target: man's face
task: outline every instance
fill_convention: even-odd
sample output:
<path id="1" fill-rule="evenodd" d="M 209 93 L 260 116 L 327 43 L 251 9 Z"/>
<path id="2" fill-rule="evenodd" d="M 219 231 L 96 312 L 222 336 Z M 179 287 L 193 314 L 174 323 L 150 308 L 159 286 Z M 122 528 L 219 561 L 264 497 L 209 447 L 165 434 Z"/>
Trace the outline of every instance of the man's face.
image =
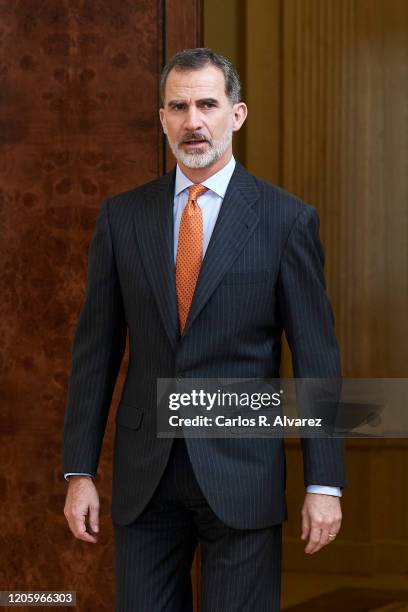
<path id="1" fill-rule="evenodd" d="M 173 68 L 168 75 L 166 85 L 164 107 L 159 110 L 160 119 L 171 149 L 177 160 L 189 168 L 205 168 L 212 165 L 225 154 L 229 156 L 232 152 L 232 135 L 234 131 L 239 129 L 246 116 L 246 106 L 242 103 L 232 105 L 225 92 L 225 82 L 223 72 L 214 66 L 209 65 L 201 69 L 190 71 L 180 71 Z"/>

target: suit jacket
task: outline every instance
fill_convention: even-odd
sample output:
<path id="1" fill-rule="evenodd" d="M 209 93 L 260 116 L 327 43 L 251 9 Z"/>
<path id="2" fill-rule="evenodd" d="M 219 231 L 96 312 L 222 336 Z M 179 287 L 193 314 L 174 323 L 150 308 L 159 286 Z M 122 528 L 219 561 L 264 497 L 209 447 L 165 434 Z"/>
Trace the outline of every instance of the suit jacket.
<path id="1" fill-rule="evenodd" d="M 315 208 L 276 186 L 249 173 L 237 159 L 203 262 L 183 336 L 179 336 L 173 252 L 173 205 L 175 169 L 157 179 L 103 201 L 89 250 L 86 294 L 74 336 L 63 437 L 63 472 L 87 472 L 95 475 L 114 388 L 129 332 L 129 364 L 116 416 L 112 490 L 112 520 L 122 526 L 136 519 L 149 501 L 166 466 L 173 439 L 156 437 L 156 378 L 279 377 L 282 333 L 284 329 L 291 349 L 294 377 L 341 377 L 340 362 L 332 310 L 325 291 L 324 257 L 319 235 L 319 221 Z M 226 524 L 238 528 L 261 528 L 287 519 L 285 492 L 286 466 L 283 440 L 275 438 L 186 438 L 187 449 L 199 484 L 212 509 Z M 302 443 L 305 484 L 345 486 L 343 442 L 340 438 L 304 439 Z"/>

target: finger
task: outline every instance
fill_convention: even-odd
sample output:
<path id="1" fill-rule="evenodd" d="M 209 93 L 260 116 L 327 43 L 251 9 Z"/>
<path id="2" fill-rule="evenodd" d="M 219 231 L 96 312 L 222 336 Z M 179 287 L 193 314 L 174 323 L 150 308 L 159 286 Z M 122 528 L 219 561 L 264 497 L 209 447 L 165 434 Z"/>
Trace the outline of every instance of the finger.
<path id="1" fill-rule="evenodd" d="M 319 543 L 315 549 L 314 552 L 316 552 L 328 544 L 332 541 L 332 538 L 329 538 L 329 533 L 334 533 L 330 531 L 329 532 L 329 528 L 322 528 Z"/>
<path id="2" fill-rule="evenodd" d="M 89 522 L 91 530 L 95 533 L 99 533 L 99 505 L 95 504 L 91 504 L 89 508 Z"/>
<path id="3" fill-rule="evenodd" d="M 86 518 L 87 510 L 83 509 L 77 513 L 72 515 L 71 524 L 72 522 L 72 531 L 75 537 L 82 540 L 90 542 L 97 542 L 97 538 L 93 535 L 88 532 L 86 526 L 85 520 Z"/>
<path id="4" fill-rule="evenodd" d="M 340 517 L 340 519 L 333 521 L 332 527 L 330 531 L 330 533 L 337 534 L 340 532 L 342 520 Z"/>
<path id="5" fill-rule="evenodd" d="M 315 553 L 325 546 L 333 542 L 334 542 L 336 536 L 340 528 L 339 521 L 334 521 L 330 526 L 326 527 L 322 526 L 321 531 L 319 543 L 315 546 L 312 552 Z M 334 536 L 335 537 L 329 537 Z"/>
<path id="6" fill-rule="evenodd" d="M 340 530 L 341 526 L 341 519 L 339 520 L 333 521 L 328 531 L 328 533 L 329 543 L 330 543 L 334 542 Z M 335 537 L 330 537 L 333 536 Z"/>
<path id="7" fill-rule="evenodd" d="M 86 528 L 85 524 L 81 524 L 75 523 L 72 530 L 75 537 L 78 539 L 89 542 L 93 543 L 97 543 L 97 538 L 96 536 L 89 533 L 86 529 Z"/>
<path id="8" fill-rule="evenodd" d="M 307 553 L 313 553 L 318 545 L 320 541 L 321 528 L 320 527 L 312 526 L 310 533 L 309 540 L 305 549 L 306 554 Z"/>
<path id="9" fill-rule="evenodd" d="M 79 535 L 76 536 L 76 540 L 77 539 L 87 542 L 96 544 L 98 540 L 97 540 L 96 536 L 94 536 L 88 533 L 89 532 L 84 532 L 83 534 Z"/>
<path id="10" fill-rule="evenodd" d="M 304 540 L 308 537 L 310 529 L 310 518 L 308 512 L 302 512 L 302 528 L 301 539 Z"/>

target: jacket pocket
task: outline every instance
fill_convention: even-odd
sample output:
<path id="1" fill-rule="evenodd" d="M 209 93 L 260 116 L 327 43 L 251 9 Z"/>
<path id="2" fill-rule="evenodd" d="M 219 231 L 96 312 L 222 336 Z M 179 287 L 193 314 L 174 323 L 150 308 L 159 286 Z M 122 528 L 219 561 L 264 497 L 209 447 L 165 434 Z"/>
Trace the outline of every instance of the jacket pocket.
<path id="1" fill-rule="evenodd" d="M 141 425 L 143 417 L 143 409 L 139 407 L 131 406 L 122 402 L 121 402 L 118 407 L 115 419 L 116 424 L 133 429 L 139 429 Z"/>

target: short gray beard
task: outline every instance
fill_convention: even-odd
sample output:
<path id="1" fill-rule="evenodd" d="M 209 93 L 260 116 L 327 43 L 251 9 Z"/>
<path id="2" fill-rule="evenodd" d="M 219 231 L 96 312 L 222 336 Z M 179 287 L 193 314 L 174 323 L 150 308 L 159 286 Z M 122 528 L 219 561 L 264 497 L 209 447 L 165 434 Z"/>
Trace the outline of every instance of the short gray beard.
<path id="1" fill-rule="evenodd" d="M 220 159 L 232 142 L 233 133 L 232 118 L 227 128 L 225 133 L 221 140 L 214 142 L 207 141 L 208 145 L 207 150 L 202 152 L 198 151 L 187 152 L 177 145 L 169 140 L 168 135 L 167 138 L 168 142 L 173 154 L 177 160 L 182 162 L 186 167 L 193 168 L 205 168 L 211 165 Z"/>

